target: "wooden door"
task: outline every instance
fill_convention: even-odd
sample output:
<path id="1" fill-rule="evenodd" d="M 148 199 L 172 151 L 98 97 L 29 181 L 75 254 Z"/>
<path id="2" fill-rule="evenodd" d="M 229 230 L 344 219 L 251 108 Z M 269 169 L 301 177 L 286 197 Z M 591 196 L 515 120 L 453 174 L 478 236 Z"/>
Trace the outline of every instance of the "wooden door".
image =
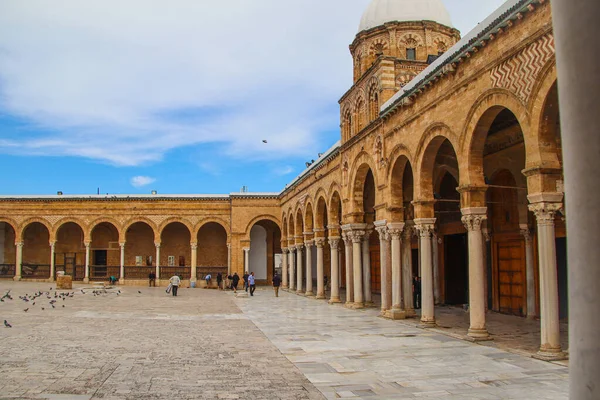
<path id="1" fill-rule="evenodd" d="M 522 316 L 524 307 L 524 298 L 526 283 L 523 268 L 523 263 L 524 257 L 522 243 L 518 241 L 497 242 L 497 260 L 498 270 L 499 300 L 500 312 L 503 313 Z"/>
<path id="2" fill-rule="evenodd" d="M 380 248 L 379 244 L 375 245 L 371 243 L 370 248 L 370 256 L 371 278 L 371 288 L 372 292 L 381 293 L 381 275 L 380 252 Z"/>

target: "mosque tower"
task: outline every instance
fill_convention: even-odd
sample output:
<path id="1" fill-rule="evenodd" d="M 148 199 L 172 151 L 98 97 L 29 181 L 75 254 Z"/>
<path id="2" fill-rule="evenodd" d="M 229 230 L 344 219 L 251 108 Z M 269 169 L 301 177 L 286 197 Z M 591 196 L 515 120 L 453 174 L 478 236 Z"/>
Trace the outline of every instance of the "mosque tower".
<path id="1" fill-rule="evenodd" d="M 372 0 L 361 19 L 357 35 L 350 46 L 354 68 L 354 85 L 340 100 L 341 112 L 342 142 L 347 141 L 378 118 L 379 108 L 383 104 L 440 55 L 460 40 L 460 32 L 453 27 L 448 11 L 441 0 Z"/>

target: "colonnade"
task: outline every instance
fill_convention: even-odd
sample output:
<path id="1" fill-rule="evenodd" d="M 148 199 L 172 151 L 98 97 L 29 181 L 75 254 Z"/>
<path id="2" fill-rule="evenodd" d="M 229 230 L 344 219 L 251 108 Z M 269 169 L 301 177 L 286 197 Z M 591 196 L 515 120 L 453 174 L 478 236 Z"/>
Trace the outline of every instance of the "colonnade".
<path id="1" fill-rule="evenodd" d="M 377 232 L 380 243 L 381 288 L 381 316 L 392 319 L 402 319 L 416 316 L 413 301 L 413 281 L 411 243 L 413 234 L 418 235 L 421 278 L 421 324 L 426 327 L 435 326 L 435 284 L 434 261 L 437 256 L 436 218 L 417 218 L 413 221 L 399 222 L 377 221 L 372 224 L 349 224 L 341 227 L 341 237 L 332 236 L 327 240 L 331 250 L 331 292 L 329 303 L 341 303 L 340 294 L 339 244 L 343 242 L 345 251 L 346 293 L 345 306 L 358 309 L 372 305 L 369 244 L 370 235 Z M 537 222 L 540 286 L 541 322 L 541 346 L 536 357 L 548 360 L 561 359 L 565 357 L 560 345 L 559 310 L 558 287 L 554 219 L 556 212 L 562 208 L 562 194 L 545 194 L 542 199 L 535 195 L 529 196 L 530 210 L 534 213 Z M 468 340 L 478 341 L 491 339 L 486 326 L 486 253 L 484 229 L 487 218 L 487 207 L 469 207 L 461 209 L 462 221 L 468 233 L 468 264 L 470 324 L 467 335 Z M 282 286 L 300 295 L 313 296 L 312 255 L 313 247 L 317 252 L 316 299 L 325 299 L 323 247 L 326 239 L 321 237 L 313 238 L 313 232 L 306 232 L 302 237 L 298 236 L 288 241 L 288 247 L 283 249 L 285 256 Z M 526 242 L 528 296 L 528 315 L 535 315 L 535 290 L 533 250 L 533 242 L 527 229 Z M 302 275 L 306 265 L 306 278 Z M 340 231 L 334 228 L 332 235 Z M 306 247 L 306 261 L 304 257 Z"/>
<path id="2" fill-rule="evenodd" d="M 15 272 L 14 281 L 20 281 L 23 277 L 22 271 L 23 261 L 23 252 L 24 242 L 18 241 L 14 243 L 16 247 L 15 268 Z M 91 241 L 84 241 L 85 253 L 84 276 L 83 283 L 90 283 L 91 247 Z M 197 269 L 198 242 L 191 242 L 191 271 L 189 279 L 192 281 L 196 281 Z M 125 283 L 125 252 L 126 242 L 119 242 L 120 252 L 120 261 L 119 265 L 120 269 L 120 283 Z M 56 241 L 49 241 L 50 253 L 50 272 L 49 280 L 54 282 L 55 276 L 55 257 Z M 155 269 L 156 279 L 160 279 L 160 269 L 161 241 L 155 241 L 156 257 L 156 262 Z M 228 252 L 228 260 L 227 264 L 228 268 L 228 274 L 231 274 L 231 244 L 227 242 Z M 246 251 L 246 256 L 249 254 Z"/>

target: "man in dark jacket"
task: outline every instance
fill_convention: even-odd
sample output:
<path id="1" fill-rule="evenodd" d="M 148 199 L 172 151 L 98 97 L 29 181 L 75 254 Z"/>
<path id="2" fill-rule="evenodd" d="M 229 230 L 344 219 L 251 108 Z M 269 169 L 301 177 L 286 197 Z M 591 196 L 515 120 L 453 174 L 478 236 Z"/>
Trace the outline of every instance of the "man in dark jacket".
<path id="1" fill-rule="evenodd" d="M 279 288 L 281 284 L 281 280 L 278 274 L 276 273 L 275 273 L 272 280 L 275 294 L 276 297 L 278 297 Z"/>
<path id="2" fill-rule="evenodd" d="M 232 284 L 231 288 L 233 289 L 234 293 L 237 293 L 237 286 L 239 282 L 240 278 L 236 271 L 233 276 L 232 279 Z"/>
<path id="3" fill-rule="evenodd" d="M 249 286 L 248 283 L 248 279 L 249 275 L 247 270 L 243 276 L 244 285 L 244 289 L 247 293 L 248 291 Z"/>

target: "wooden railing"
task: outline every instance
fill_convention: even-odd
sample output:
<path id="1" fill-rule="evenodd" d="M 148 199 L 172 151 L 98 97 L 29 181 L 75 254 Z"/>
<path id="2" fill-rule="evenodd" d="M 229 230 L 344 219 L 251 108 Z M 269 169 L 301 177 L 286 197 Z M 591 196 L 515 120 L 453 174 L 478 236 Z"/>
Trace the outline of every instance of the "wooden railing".
<path id="1" fill-rule="evenodd" d="M 113 276 L 118 279 L 120 279 L 120 266 L 90 266 L 90 275 L 89 277 L 90 281 L 105 281 L 109 279 L 109 277 Z"/>
<path id="2" fill-rule="evenodd" d="M 0 264 L 0 278 L 12 278 L 15 276 L 16 272 L 16 268 L 15 264 Z"/>
<path id="3" fill-rule="evenodd" d="M 147 280 L 150 273 L 154 273 L 157 269 L 153 266 L 124 266 L 124 279 L 145 279 Z"/>
<path id="4" fill-rule="evenodd" d="M 207 274 L 211 274 L 212 280 L 216 281 L 217 274 L 220 272 L 223 276 L 223 278 L 225 278 L 227 274 L 228 268 L 227 266 L 211 266 L 209 267 L 203 266 L 201 267 L 197 267 L 197 271 L 196 276 L 197 279 L 201 279 L 203 280 Z"/>
<path id="5" fill-rule="evenodd" d="M 177 266 L 171 267 L 160 266 L 160 275 L 161 279 L 168 279 L 172 276 L 177 275 L 182 279 L 186 280 L 190 279 L 191 273 L 191 267 L 188 266 L 180 267 Z"/>
<path id="6" fill-rule="evenodd" d="M 22 263 L 22 277 L 26 279 L 50 279 L 50 265 L 42 264 L 36 264 Z"/>

